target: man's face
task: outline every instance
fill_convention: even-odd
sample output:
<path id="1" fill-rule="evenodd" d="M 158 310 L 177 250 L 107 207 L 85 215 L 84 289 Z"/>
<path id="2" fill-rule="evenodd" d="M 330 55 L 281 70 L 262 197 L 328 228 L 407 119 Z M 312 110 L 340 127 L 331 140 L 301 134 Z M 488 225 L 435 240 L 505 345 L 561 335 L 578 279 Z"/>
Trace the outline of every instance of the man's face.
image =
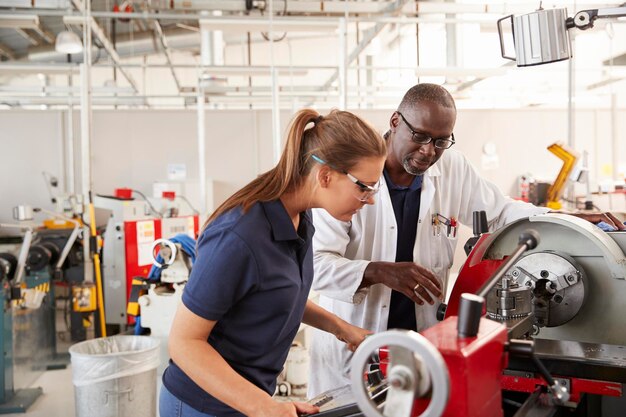
<path id="1" fill-rule="evenodd" d="M 445 150 L 435 147 L 434 140 L 427 144 L 416 143 L 413 138 L 415 132 L 422 137 L 427 136 L 435 139 L 440 138 L 446 138 L 452 135 L 456 117 L 456 110 L 452 108 L 447 108 L 432 102 L 421 102 L 413 107 L 400 110 L 402 116 L 397 111 L 392 115 L 390 123 L 393 134 L 390 144 L 390 150 L 388 162 L 394 164 L 400 164 L 406 172 L 412 175 L 421 175 L 440 158 Z"/>

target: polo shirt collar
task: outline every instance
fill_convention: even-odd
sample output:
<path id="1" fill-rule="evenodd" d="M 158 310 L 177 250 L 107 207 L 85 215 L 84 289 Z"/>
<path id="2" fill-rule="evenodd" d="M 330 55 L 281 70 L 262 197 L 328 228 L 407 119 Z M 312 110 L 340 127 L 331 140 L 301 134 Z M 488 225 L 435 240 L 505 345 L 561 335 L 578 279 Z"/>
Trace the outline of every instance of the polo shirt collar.
<path id="1" fill-rule="evenodd" d="M 423 179 L 423 175 L 417 175 L 412 182 L 408 187 L 396 185 L 391 179 L 386 168 L 383 171 L 384 177 L 389 189 L 392 190 L 407 190 L 414 191 L 419 189 L 422 185 Z"/>
<path id="2" fill-rule="evenodd" d="M 271 228 L 274 240 L 279 241 L 299 240 L 301 238 L 298 234 L 282 202 L 279 199 L 267 202 L 260 202 L 263 208 Z M 310 213 L 308 211 L 300 213 L 300 228 L 305 227 L 305 238 L 309 238 L 312 234 L 312 225 Z"/>

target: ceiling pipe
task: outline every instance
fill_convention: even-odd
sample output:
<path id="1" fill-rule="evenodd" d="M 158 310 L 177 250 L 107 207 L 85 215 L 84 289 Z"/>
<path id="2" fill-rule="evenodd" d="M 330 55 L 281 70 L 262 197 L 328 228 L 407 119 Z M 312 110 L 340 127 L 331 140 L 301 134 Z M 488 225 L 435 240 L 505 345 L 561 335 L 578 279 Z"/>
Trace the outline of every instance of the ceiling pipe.
<path id="1" fill-rule="evenodd" d="M 273 0 L 274 10 L 283 10 L 287 1 L 287 8 L 290 14 L 301 14 L 309 16 L 326 16 L 330 15 L 343 16 L 347 13 L 350 18 L 366 15 L 373 16 L 385 14 L 388 7 L 396 1 L 389 0 L 373 2 L 351 1 L 353 2 L 310 0 Z M 531 1 L 522 3 L 504 2 L 487 2 L 470 4 L 423 1 L 418 1 L 420 14 L 498 14 L 503 15 L 525 13 L 536 8 L 538 3 Z M 167 15 L 173 15 L 177 19 L 191 20 L 200 18 L 200 13 L 187 13 L 191 11 L 220 11 L 228 13 L 249 12 L 246 8 L 246 0 L 168 0 L 166 1 L 152 1 L 150 9 L 160 11 L 167 10 L 172 11 Z M 77 0 L 47 0 L 0 0 L 0 7 L 7 7 L 19 12 L 36 13 L 40 16 L 62 15 Z M 550 3 L 556 7 L 572 7 L 571 0 L 554 0 Z M 137 18 L 141 19 L 154 18 L 150 16 L 146 17 L 144 12 L 137 13 L 124 13 L 124 18 Z M 577 10 L 598 8 L 598 3 L 577 3 Z M 108 17 L 120 17 L 119 13 L 110 12 L 92 11 L 92 17 L 105 17 L 102 13 L 107 13 Z M 402 12 L 409 14 L 414 12 L 413 4 L 409 7 L 403 7 Z M 260 9 L 256 7 L 251 12 L 256 12 Z"/>
<path id="2" fill-rule="evenodd" d="M 115 48 L 120 57 L 125 57 L 158 53 L 154 45 L 152 31 L 134 32 L 132 42 L 129 34 L 117 36 Z M 200 44 L 200 33 L 181 28 L 173 28 L 162 31 L 167 38 L 167 43 L 170 50 L 179 49 L 198 48 Z M 358 22 L 366 21 L 371 22 L 406 24 L 421 23 L 482 23 L 489 22 L 484 19 L 479 19 L 407 18 L 384 17 L 375 19 L 364 19 L 358 18 Z M 27 60 L 37 62 L 66 62 L 66 55 L 58 53 L 50 45 L 29 48 Z M 290 38 L 311 37 L 302 32 L 300 36 L 291 34 Z M 326 20 L 337 26 L 338 19 Z M 207 25 L 213 20 L 205 20 Z M 80 57 L 76 57 L 76 62 L 80 62 Z M 238 24 L 243 23 L 238 20 Z"/>
<path id="3" fill-rule="evenodd" d="M 71 4 L 70 0 L 0 0 L 0 7 L 22 8 L 27 9 L 66 9 L 71 8 Z"/>
<path id="4" fill-rule="evenodd" d="M 149 54 L 156 54 L 160 51 L 156 49 L 153 40 L 154 31 L 146 31 L 144 32 L 135 32 L 131 41 L 130 34 L 117 35 L 115 49 L 119 57 L 128 57 Z M 169 49 L 180 49 L 197 48 L 199 45 L 199 34 L 182 29 L 176 28 L 162 31 L 167 38 L 167 44 Z M 47 46 L 45 47 L 30 48 L 27 57 L 28 61 L 39 62 L 56 62 L 60 63 L 65 62 L 67 58 L 66 54 L 61 54 L 55 51 L 54 47 Z M 80 57 L 77 56 L 75 62 L 80 62 Z M 97 53 L 97 49 L 93 50 Z"/>

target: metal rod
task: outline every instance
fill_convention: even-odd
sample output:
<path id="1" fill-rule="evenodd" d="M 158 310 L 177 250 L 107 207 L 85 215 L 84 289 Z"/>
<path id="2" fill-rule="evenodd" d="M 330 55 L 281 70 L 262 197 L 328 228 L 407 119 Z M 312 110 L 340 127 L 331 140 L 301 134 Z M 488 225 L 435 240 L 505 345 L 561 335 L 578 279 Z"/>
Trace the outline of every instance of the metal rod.
<path id="1" fill-rule="evenodd" d="M 574 101 L 575 95 L 575 60 L 573 56 L 568 61 L 568 88 L 567 129 L 567 144 L 571 149 L 575 149 L 575 105 Z M 567 200 L 574 201 L 574 203 L 567 203 L 568 206 L 575 209 L 575 205 L 574 184 L 570 183 L 567 187 Z M 575 50 L 575 36 L 572 40 L 571 50 Z"/>
<path id="2" fill-rule="evenodd" d="M 274 48 L 274 25 L 273 0 L 269 0 L 269 31 L 268 35 L 270 44 L 270 58 L 272 90 L 272 109 L 273 155 L 274 163 L 278 163 L 280 159 L 281 151 L 280 116 L 279 101 L 279 91 L 278 74 L 274 67 L 275 63 Z"/>
<path id="3" fill-rule="evenodd" d="M 159 36 L 159 39 L 165 55 L 167 63 L 169 67 L 178 91 L 180 92 L 181 88 L 181 85 L 176 74 L 173 66 L 173 62 L 170 50 L 168 46 L 167 41 L 164 34 L 161 26 L 158 20 L 154 20 L 154 26 Z"/>
<path id="4" fill-rule="evenodd" d="M 197 92 L 197 137 L 198 159 L 198 165 L 200 204 L 200 210 L 201 216 L 208 215 L 207 210 L 206 167 L 206 142 L 205 109 L 205 98 L 204 85 L 205 65 L 213 63 L 212 58 L 211 34 L 206 26 L 200 26 L 201 52 L 201 64 L 198 77 Z"/>
<path id="5" fill-rule="evenodd" d="M 339 65 L 337 70 L 338 74 L 339 91 L 340 101 L 339 107 L 342 111 L 347 109 L 347 68 L 349 64 L 347 50 L 347 21 L 345 17 L 340 19 L 338 34 L 339 54 L 338 59 Z"/>
<path id="6" fill-rule="evenodd" d="M 470 18 L 443 18 L 433 16 L 429 17 L 383 16 L 368 16 L 360 15 L 351 17 L 359 22 L 372 23 L 412 24 L 421 23 L 455 23 L 459 24 L 474 23 L 495 24 L 493 19 L 494 15 L 499 15 L 503 13 L 498 11 L 489 12 L 479 11 L 484 17 L 479 18 L 474 15 Z M 122 14 L 124 19 L 141 20 L 159 19 L 164 20 L 198 21 L 207 17 L 201 13 L 159 13 L 135 12 Z M 313 21 L 296 17 L 276 17 L 276 22 L 283 23 L 302 22 L 306 26 L 316 26 L 337 22 L 337 17 L 321 16 L 312 16 Z M 65 10 L 37 10 L 37 16 L 45 17 L 83 16 L 81 14 L 69 13 Z M 222 18 L 226 21 L 234 21 L 243 25 L 247 22 L 260 23 L 268 19 L 249 17 L 240 18 L 227 16 Z M 121 13 L 100 11 L 94 11 L 91 16 L 101 19 L 119 19 Z M 19 10 L 12 10 L 10 14 L 21 15 L 33 13 Z M 428 16 L 427 12 L 420 11 L 422 16 Z M 522 13 L 528 9 L 522 9 L 518 11 Z M 468 13 L 457 11 L 457 14 Z"/>
<path id="7" fill-rule="evenodd" d="M 68 95 L 67 126 L 67 159 L 66 188 L 69 194 L 75 194 L 75 175 L 74 152 L 74 130 L 73 111 L 73 107 L 71 99 L 71 95 Z M 73 79 L 72 74 L 68 74 L 68 87 L 72 89 L 73 83 Z"/>

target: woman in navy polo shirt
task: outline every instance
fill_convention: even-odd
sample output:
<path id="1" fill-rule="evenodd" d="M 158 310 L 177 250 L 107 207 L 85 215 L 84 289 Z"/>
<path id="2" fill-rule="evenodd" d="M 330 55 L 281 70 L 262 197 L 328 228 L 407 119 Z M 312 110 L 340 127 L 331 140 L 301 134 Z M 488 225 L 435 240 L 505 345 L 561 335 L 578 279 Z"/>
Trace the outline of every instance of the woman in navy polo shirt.
<path id="1" fill-rule="evenodd" d="M 257 178 L 232 196 L 214 212 L 205 225 L 198 241 L 197 258 L 173 323 L 169 338 L 170 364 L 164 374 L 159 408 L 161 417 L 224 416 L 279 417 L 318 412 L 317 408 L 305 403 L 274 401 L 271 396 L 293 340 L 302 321 L 334 335 L 354 350 L 369 331 L 348 324 L 307 299 L 313 277 L 311 208 L 324 208 L 336 219 L 347 221 L 366 204 L 373 204 L 386 154 L 385 144 L 380 135 L 364 121 L 349 112 L 334 110 L 325 117 L 308 108 L 297 113 L 291 124 L 285 148 L 277 166 Z"/>

